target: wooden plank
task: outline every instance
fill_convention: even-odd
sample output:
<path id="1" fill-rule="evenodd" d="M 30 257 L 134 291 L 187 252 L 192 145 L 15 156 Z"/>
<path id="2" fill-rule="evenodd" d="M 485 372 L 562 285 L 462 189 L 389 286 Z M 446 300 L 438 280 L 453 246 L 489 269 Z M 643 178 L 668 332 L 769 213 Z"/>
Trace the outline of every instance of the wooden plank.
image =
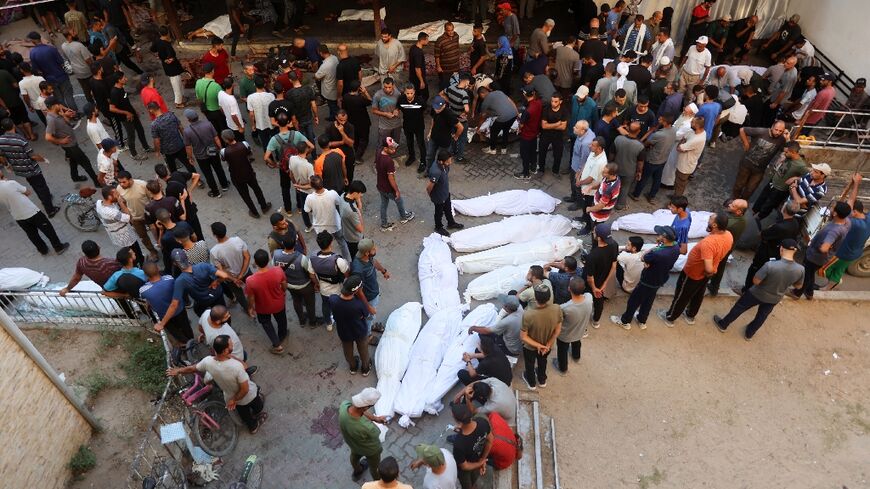
<path id="1" fill-rule="evenodd" d="M 519 488 L 526 489 L 536 488 L 533 472 L 534 468 L 534 463 L 532 454 L 535 448 L 535 440 L 533 434 L 532 419 L 533 419 L 531 403 L 517 400 L 517 433 L 524 439 L 524 456 L 517 462 L 517 480 Z"/>

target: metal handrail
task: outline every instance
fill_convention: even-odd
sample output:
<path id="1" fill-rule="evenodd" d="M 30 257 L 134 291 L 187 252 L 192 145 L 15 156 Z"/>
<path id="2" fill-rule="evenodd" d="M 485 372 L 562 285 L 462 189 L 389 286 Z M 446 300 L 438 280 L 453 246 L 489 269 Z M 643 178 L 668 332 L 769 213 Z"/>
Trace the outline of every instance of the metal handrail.
<path id="1" fill-rule="evenodd" d="M 836 76 L 834 80 L 834 89 L 838 91 L 845 98 L 849 98 L 849 94 L 852 93 L 852 89 L 855 85 L 855 80 L 839 67 L 828 55 L 821 51 L 817 45 L 813 42 L 813 48 L 815 48 L 815 53 L 813 57 L 817 60 L 820 66 L 830 73 Z"/>
<path id="2" fill-rule="evenodd" d="M 29 290 L 0 290 L 0 307 L 19 324 L 72 325 L 91 329 L 95 326 L 116 327 L 143 327 L 150 330 L 152 322 L 150 309 L 145 302 L 137 299 L 109 298 L 100 292 L 90 291 L 73 291 L 61 296 L 59 290 L 27 289 Z"/>
<path id="3" fill-rule="evenodd" d="M 791 138 L 796 140 L 803 129 L 810 114 L 821 113 L 825 117 L 820 121 L 831 120 L 828 116 L 836 119 L 834 126 L 822 125 L 811 126 L 814 131 L 830 131 L 823 139 L 800 139 L 799 142 L 803 145 L 815 147 L 830 147 L 847 148 L 861 151 L 865 150 L 870 142 L 870 129 L 868 129 L 867 122 L 870 118 L 870 110 L 858 110 L 846 108 L 842 110 L 833 110 L 809 109 L 792 129 Z M 855 133 L 856 142 L 833 140 L 834 135 L 838 133 Z"/>

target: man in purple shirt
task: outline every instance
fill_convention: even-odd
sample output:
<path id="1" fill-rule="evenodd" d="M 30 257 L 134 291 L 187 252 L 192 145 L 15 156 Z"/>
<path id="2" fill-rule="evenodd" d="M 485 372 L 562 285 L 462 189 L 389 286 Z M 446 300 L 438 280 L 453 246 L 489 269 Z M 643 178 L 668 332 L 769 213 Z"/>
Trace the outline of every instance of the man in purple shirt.
<path id="1" fill-rule="evenodd" d="M 74 109 L 77 107 L 74 98 L 73 88 L 69 77 L 63 68 L 64 60 L 55 46 L 48 44 L 43 44 L 39 33 L 32 31 L 26 36 L 36 44 L 30 53 L 30 62 L 34 70 L 40 72 L 45 79 L 54 87 L 55 95 L 60 96 L 67 107 Z"/>

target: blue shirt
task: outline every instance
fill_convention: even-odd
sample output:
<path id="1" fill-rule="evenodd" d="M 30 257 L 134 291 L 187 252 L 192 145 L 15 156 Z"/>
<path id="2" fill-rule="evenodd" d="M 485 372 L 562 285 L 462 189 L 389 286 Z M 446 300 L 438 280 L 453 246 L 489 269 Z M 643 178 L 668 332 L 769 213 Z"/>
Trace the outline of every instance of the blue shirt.
<path id="1" fill-rule="evenodd" d="M 607 15 L 605 26 L 605 30 L 607 31 L 607 36 L 608 40 L 612 40 L 611 31 L 616 31 L 618 28 L 618 23 L 621 17 L 621 12 L 617 12 L 613 10 L 610 10 Z"/>
<path id="2" fill-rule="evenodd" d="M 349 300 L 344 300 L 338 295 L 333 294 L 328 298 L 331 308 L 332 315 L 335 321 L 337 333 L 341 341 L 353 341 L 365 338 L 368 334 L 368 329 L 366 321 L 368 314 L 368 310 L 363 303 L 357 296 Z"/>
<path id="3" fill-rule="evenodd" d="M 69 77 L 63 69 L 63 65 L 64 61 L 56 47 L 46 44 L 41 44 L 32 48 L 30 55 L 30 61 L 33 68 L 37 71 L 42 72 L 42 76 L 50 83 L 57 83 L 66 81 Z"/>
<path id="4" fill-rule="evenodd" d="M 592 130 L 587 130 L 585 134 L 581 137 L 576 138 L 572 151 L 571 168 L 574 172 L 581 173 L 591 151 L 590 146 L 596 135 Z"/>
<path id="5" fill-rule="evenodd" d="M 690 227 L 692 222 L 691 213 L 687 210 L 687 215 L 685 219 L 680 219 L 679 214 L 675 215 L 674 219 L 671 226 L 672 226 L 676 233 L 676 239 L 675 241 L 677 245 L 686 244 L 688 243 Z"/>
<path id="6" fill-rule="evenodd" d="M 123 268 L 113 273 L 103 286 L 104 290 L 109 291 L 115 291 L 118 287 L 118 279 L 125 274 L 131 274 L 143 281 L 147 281 L 147 278 L 142 270 L 137 267 L 130 269 L 125 269 Z"/>
<path id="7" fill-rule="evenodd" d="M 712 137 L 714 128 L 722 109 L 721 105 L 716 102 L 707 102 L 699 107 L 696 117 L 704 117 L 705 123 L 706 140 L 709 142 Z"/>
<path id="8" fill-rule="evenodd" d="M 579 268 L 573 273 L 559 271 L 555 272 L 550 272 L 547 277 L 551 283 L 553 290 L 553 296 L 555 304 L 563 304 L 570 300 L 571 296 L 568 288 L 570 279 L 575 276 L 583 278 L 583 272 L 582 268 Z"/>
<path id="9" fill-rule="evenodd" d="M 862 220 L 854 217 L 850 217 L 851 224 L 849 230 L 837 251 L 835 256 L 841 260 L 850 261 L 860 258 L 863 253 L 864 247 L 867 240 L 870 236 L 870 215 L 866 215 Z"/>
<path id="10" fill-rule="evenodd" d="M 188 294 L 195 303 L 210 303 L 219 298 L 222 293 L 222 287 L 219 283 L 215 289 L 209 288 L 210 284 L 217 279 L 216 272 L 216 267 L 210 263 L 197 263 L 192 266 L 192 272 L 182 272 L 175 280 L 172 299 L 184 304 L 184 297 Z"/>
<path id="11" fill-rule="evenodd" d="M 664 246 L 660 245 L 645 254 L 641 260 L 650 266 L 644 268 L 641 274 L 639 284 L 649 287 L 656 288 L 663 286 L 667 281 L 669 277 L 670 271 L 680 255 L 679 244 L 669 246 Z"/>
<path id="12" fill-rule="evenodd" d="M 449 172 L 449 167 L 442 167 L 437 160 L 430 166 L 428 174 L 429 179 L 434 185 L 430 193 L 430 198 L 433 203 L 440 204 L 446 202 L 449 198 L 449 180 L 448 176 Z"/>
<path id="13" fill-rule="evenodd" d="M 613 121 L 609 122 L 602 119 L 597 120 L 592 127 L 593 132 L 598 136 L 604 138 L 606 142 L 606 146 L 605 149 L 611 145 L 613 141 L 613 130 L 612 122 L 617 120 L 614 117 Z"/>
<path id="14" fill-rule="evenodd" d="M 598 118 L 598 110 L 597 103 L 590 97 L 588 97 L 582 102 L 575 96 L 571 98 L 571 117 L 570 122 L 567 128 L 569 132 L 573 131 L 574 125 L 580 120 L 585 120 L 589 123 L 589 127 L 593 128 Z"/>
<path id="15" fill-rule="evenodd" d="M 679 116 L 682 110 L 683 94 L 679 92 L 677 92 L 666 97 L 666 98 L 659 108 L 658 116 L 669 115 L 673 117 L 675 121 Z"/>
<path id="16" fill-rule="evenodd" d="M 147 282 L 139 289 L 140 297 L 145 299 L 157 316 L 162 319 L 168 309 L 173 297 L 175 279 L 170 275 L 163 275 L 158 282 Z M 173 317 L 177 316 L 185 311 L 184 307 L 178 307 Z"/>
<path id="17" fill-rule="evenodd" d="M 365 296 L 368 301 L 371 301 L 379 296 L 379 285 L 377 279 L 377 271 L 371 258 L 368 262 L 364 262 L 358 258 L 354 258 L 351 265 L 351 273 L 360 276 L 362 280 L 363 290 Z"/>

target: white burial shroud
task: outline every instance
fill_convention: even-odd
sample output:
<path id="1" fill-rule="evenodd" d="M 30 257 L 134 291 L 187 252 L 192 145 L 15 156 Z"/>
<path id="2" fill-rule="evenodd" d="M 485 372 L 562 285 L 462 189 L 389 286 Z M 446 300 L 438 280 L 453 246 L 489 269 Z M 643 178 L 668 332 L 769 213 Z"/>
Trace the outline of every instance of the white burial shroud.
<path id="1" fill-rule="evenodd" d="M 544 236 L 562 236 L 568 234 L 572 229 L 572 220 L 564 216 L 548 214 L 544 215 L 535 215 L 527 214 L 508 217 L 500 221 L 476 226 L 453 232 L 447 240 L 456 252 L 473 252 L 485 250 L 506 244 L 525 242 Z"/>
<path id="2" fill-rule="evenodd" d="M 505 294 L 512 290 L 518 290 L 526 284 L 526 276 L 529 270 L 532 265 L 542 265 L 542 262 L 536 262 L 513 266 L 511 265 L 502 267 L 483 274 L 473 279 L 467 286 L 462 298 L 467 302 L 473 299 L 481 301 L 495 299 L 500 294 Z"/>
<path id="3" fill-rule="evenodd" d="M 375 415 L 390 417 L 394 414 L 393 404 L 409 362 L 411 349 L 422 323 L 421 313 L 422 305 L 417 302 L 409 302 L 391 312 L 387 320 L 374 357 L 378 381 L 377 388 L 382 395 L 374 407 Z"/>
<path id="4" fill-rule="evenodd" d="M 494 213 L 507 216 L 536 213 L 552 213 L 561 201 L 540 190 L 534 189 L 528 190 L 510 190 L 467 199 L 452 200 L 452 205 L 454 212 L 468 216 L 477 217 L 483 217 Z"/>
<path id="5" fill-rule="evenodd" d="M 577 238 L 565 236 L 555 237 L 549 236 L 522 243 L 514 243 L 479 252 L 457 257 L 456 266 L 460 273 L 468 273 L 472 274 L 489 272 L 503 266 L 516 265 L 532 262 L 548 262 L 563 258 L 567 255 L 572 255 L 580 249 L 581 243 Z"/>
<path id="6" fill-rule="evenodd" d="M 460 301 L 458 290 L 458 273 L 456 268 L 452 263 L 452 257 L 450 249 L 442 236 L 432 233 L 423 240 L 423 248 L 418 261 L 418 273 L 422 300 L 427 316 L 431 317 L 438 311 L 459 305 Z"/>
<path id="7" fill-rule="evenodd" d="M 635 213 L 622 216 L 615 220 L 612 225 L 612 231 L 624 231 L 642 234 L 655 234 L 654 226 L 667 226 L 671 225 L 674 219 L 674 215 L 667 209 L 659 209 L 651 214 L 647 213 Z M 689 239 L 696 239 L 705 237 L 709 234 L 706 229 L 711 212 L 703 211 L 690 211 L 692 221 L 689 233 Z"/>

